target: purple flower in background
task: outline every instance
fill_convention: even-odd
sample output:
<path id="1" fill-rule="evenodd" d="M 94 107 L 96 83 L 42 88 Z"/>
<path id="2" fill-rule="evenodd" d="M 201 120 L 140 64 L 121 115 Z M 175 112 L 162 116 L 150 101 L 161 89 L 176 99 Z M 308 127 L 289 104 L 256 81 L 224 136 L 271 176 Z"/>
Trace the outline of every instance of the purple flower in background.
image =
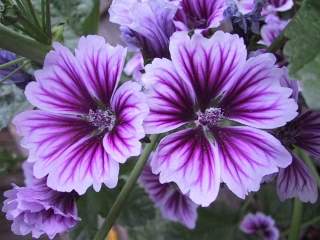
<path id="1" fill-rule="evenodd" d="M 19 87 L 23 89 L 25 88 L 26 84 L 33 80 L 33 77 L 29 74 L 22 70 L 20 70 L 18 71 L 10 77 L 10 79 L 6 82 L 11 81 Z M 16 55 L 13 53 L 5 50 L 1 50 L 0 48 L 0 65 L 3 64 L 7 63 L 11 61 L 16 60 Z M 19 65 L 15 64 L 9 67 L 4 69 L 0 69 L 0 81 L 3 77 L 4 78 L 13 71 L 19 67 Z"/>
<path id="2" fill-rule="evenodd" d="M 135 53 L 132 58 L 130 58 L 126 65 L 124 69 L 125 74 L 129 76 L 132 76 L 133 80 L 138 81 L 136 82 L 141 82 L 142 71 L 144 70 L 144 62 L 142 54 L 139 52 L 137 53 Z"/>
<path id="3" fill-rule="evenodd" d="M 253 11 L 256 2 L 260 1 L 261 2 L 265 1 L 264 15 L 266 15 L 270 13 L 278 12 L 282 12 L 290 10 L 293 6 L 294 5 L 293 0 L 235 0 L 237 3 L 239 10 L 242 14 L 246 14 L 252 11 Z"/>
<path id="4" fill-rule="evenodd" d="M 29 162 L 35 162 L 34 169 L 34 177 L 41 178 L 47 176 L 47 183 L 50 188 L 60 191 L 70 191 L 74 190 L 82 195 L 91 184 L 97 192 L 103 183 L 110 188 L 115 187 L 118 179 L 119 163 L 124 163 L 128 157 L 140 155 L 141 145 L 140 140 L 145 135 L 142 123 L 148 111 L 144 96 L 140 91 L 139 83 L 127 82 L 118 87 L 126 53 L 125 49 L 119 46 L 115 47 L 108 45 L 102 37 L 96 36 L 81 37 L 74 56 L 69 50 L 58 43 L 54 44 L 54 50 L 49 52 L 45 60 L 43 69 L 34 73 L 37 81 L 29 84 L 26 89 L 27 99 L 40 110 L 27 111 L 18 115 L 14 120 L 18 132 L 23 136 L 22 145 L 29 150 Z"/>
<path id="5" fill-rule="evenodd" d="M 2 211 L 6 213 L 6 218 L 13 221 L 12 226 L 12 231 L 18 235 L 26 235 L 32 232 L 32 237 L 38 238 L 43 234 L 47 234 L 51 240 L 57 234 L 67 231 L 76 225 L 80 220 L 77 215 L 76 201 L 77 195 L 76 193 L 63 193 L 52 190 L 46 186 L 46 179 L 35 179 L 27 172 L 31 168 L 28 166 L 25 172 L 27 177 L 26 186 L 24 187 L 13 186 L 13 189 L 7 191 L 3 194 L 7 198 L 4 202 L 4 205 Z"/>
<path id="6" fill-rule="evenodd" d="M 244 233 L 249 234 L 254 234 L 258 235 L 263 238 L 261 239 L 268 240 L 278 240 L 279 238 L 279 231 L 275 224 L 274 220 L 270 216 L 266 216 L 265 214 L 259 212 L 255 214 L 250 213 L 246 215 L 240 224 L 240 228 Z"/>
<path id="7" fill-rule="evenodd" d="M 223 13 L 226 7 L 225 0 L 200 0 L 196 1 L 190 0 L 183 0 L 179 1 L 169 0 L 114 0 L 109 10 L 110 17 L 110 21 L 119 24 L 122 33 L 122 37 L 126 44 L 133 50 L 140 49 L 146 59 L 152 59 L 157 57 L 161 57 L 170 58 L 169 47 L 169 41 L 170 37 L 176 30 L 181 30 L 205 29 L 219 26 L 223 18 Z"/>
<path id="8" fill-rule="evenodd" d="M 146 191 L 151 199 L 160 210 L 164 218 L 174 221 L 178 221 L 187 227 L 191 229 L 195 228 L 197 217 L 197 205 L 189 199 L 189 197 L 185 195 L 178 189 L 174 183 L 160 183 L 158 175 L 153 174 L 149 165 L 146 165 L 140 177 L 139 181 Z"/>
<path id="9" fill-rule="evenodd" d="M 316 181 L 314 177 L 310 172 L 310 171 L 303 161 L 298 158 L 295 154 L 291 154 L 293 155 L 293 161 L 288 167 L 284 169 L 280 169 L 277 179 L 277 192 L 279 197 L 281 201 L 292 198 L 299 198 L 303 202 L 309 202 L 314 203 L 317 201 L 318 195 L 317 185 Z"/>
<path id="10" fill-rule="evenodd" d="M 267 3 L 266 8 L 266 12 L 284 12 L 290 10 L 294 5 L 294 4 L 293 0 L 266 0 Z"/>
<path id="11" fill-rule="evenodd" d="M 283 144 L 287 149 L 294 150 L 295 146 L 297 146 L 307 151 L 313 156 L 320 157 L 320 113 L 309 110 L 304 107 L 300 107 L 298 116 L 293 120 L 285 125 L 285 126 L 275 130 L 275 135 Z M 277 190 L 280 200 L 297 197 L 304 202 L 309 202 L 313 203 L 316 202 L 318 195 L 318 191 L 316 181 L 308 168 L 302 160 L 292 151 L 293 161 L 288 167 L 280 170 L 277 179 Z M 292 89 L 292 98 L 298 103 L 299 89 L 298 81 L 290 79 L 286 68 L 283 68 L 283 77 L 281 81 L 281 85 Z"/>
<path id="12" fill-rule="evenodd" d="M 110 17 L 110 21 L 119 24 L 121 27 L 122 37 L 126 44 L 133 49 L 137 48 L 141 50 L 145 58 L 150 59 L 157 57 L 169 57 L 169 53 L 168 46 L 170 37 L 175 30 L 173 19 L 178 8 L 178 2 L 167 0 L 146 0 L 142 1 L 138 0 L 114 0 L 109 10 Z"/>
<path id="13" fill-rule="evenodd" d="M 205 29 L 217 27 L 219 26 L 224 17 L 223 14 L 226 8 L 226 0 L 200 0 L 196 1 L 192 0 L 181 0 L 179 8 L 175 16 L 175 24 L 178 30 L 182 30 Z"/>
<path id="14" fill-rule="evenodd" d="M 237 5 L 239 10 L 242 14 L 247 14 L 253 11 L 255 7 L 255 0 L 229 0 L 232 1 L 236 2 Z"/>
<path id="15" fill-rule="evenodd" d="M 172 61 L 167 59 L 155 59 L 152 64 L 146 66 L 143 81 L 147 89 L 148 100 L 150 108 L 150 113 L 145 121 L 145 128 L 147 133 L 163 133 L 176 129 L 180 130 L 163 138 L 158 147 L 151 162 L 152 172 L 159 175 L 160 183 L 175 182 L 183 194 L 188 194 L 195 203 L 207 207 L 216 197 L 218 193 L 220 182 L 224 182 L 237 196 L 244 198 L 248 192 L 258 190 L 263 176 L 277 172 L 279 167 L 284 168 L 291 163 L 291 156 L 278 140 L 265 131 L 257 129 L 271 129 L 285 125 L 297 115 L 297 105 L 294 100 L 289 98 L 291 90 L 280 86 L 281 70 L 275 66 L 275 57 L 270 54 L 264 54 L 247 59 L 247 51 L 242 39 L 237 36 L 218 31 L 209 40 L 197 32 L 190 38 L 187 32 L 178 32 L 173 35 L 170 42 L 170 50 Z M 247 126 L 235 126 L 236 121 Z M 225 125 L 232 122 L 232 126 Z"/>
<path id="16" fill-rule="evenodd" d="M 270 46 L 274 41 L 281 33 L 288 23 L 288 21 L 284 21 L 279 19 L 277 16 L 273 15 L 268 15 L 265 20 L 266 24 L 261 28 L 261 34 L 262 40 L 258 42 L 266 46 Z"/>

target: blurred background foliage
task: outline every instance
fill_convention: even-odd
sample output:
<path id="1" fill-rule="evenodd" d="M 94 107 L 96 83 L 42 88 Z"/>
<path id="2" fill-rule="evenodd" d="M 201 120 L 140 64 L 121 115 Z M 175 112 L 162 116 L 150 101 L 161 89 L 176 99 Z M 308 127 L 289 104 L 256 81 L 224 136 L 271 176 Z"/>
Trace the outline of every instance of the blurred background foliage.
<path id="1" fill-rule="evenodd" d="M 276 221 L 282 233 L 281 239 L 286 239 L 291 220 L 292 201 L 280 202 L 277 196 L 274 184 L 263 184 L 261 191 L 249 195 L 245 201 L 239 200 L 225 188 L 221 191 L 218 199 L 208 208 L 199 208 L 198 212 L 199 216 L 196 229 L 191 231 L 176 223 L 165 221 L 143 190 L 137 184 L 117 222 L 127 232 L 124 236 L 131 240 L 210 240 L 214 239 L 223 240 L 232 240 L 259 239 L 259 237 L 245 235 L 239 231 L 239 222 L 246 213 L 260 211 L 272 216 Z M 25 3 L 29 1 L 22 1 L 0 0 L 0 22 L 7 27 L 21 32 L 35 41 L 37 45 L 29 47 L 40 46 L 36 51 L 43 51 L 36 56 L 43 56 L 50 47 L 51 41 L 60 41 L 72 49 L 80 35 L 108 32 L 106 38 L 118 38 L 116 27 L 108 25 L 106 10 L 111 1 L 104 0 L 54 0 L 50 1 L 50 12 L 42 5 L 47 1 L 31 0 L 37 17 L 30 26 L 15 16 L 16 12 L 24 13 L 21 9 L 16 9 L 14 3 Z M 302 81 L 304 96 L 311 107 L 320 110 L 320 0 L 306 0 L 304 1 L 297 1 L 301 7 L 296 16 L 287 27 L 283 36 L 287 40 L 284 49 L 285 54 L 289 59 L 290 63 L 289 67 L 291 76 Z M 22 178 L 16 177 L 17 172 L 21 176 L 20 167 L 22 162 L 26 158 L 22 150 L 17 147 L 16 135 L 9 122 L 15 114 L 31 107 L 27 102 L 21 89 L 16 86 L 13 81 L 0 81 L 0 163 L 1 191 L 8 189 L 13 178 L 18 183 L 22 182 Z M 67 237 L 74 240 L 83 240 L 92 239 L 102 219 L 106 215 L 134 165 L 135 159 L 131 159 L 127 165 L 122 168 L 120 184 L 117 188 L 112 190 L 104 188 L 98 193 L 91 190 L 78 200 L 79 214 L 82 219 L 81 223 Z M 318 200 L 317 204 L 304 204 L 302 227 L 303 240 L 313 240 L 320 239 L 320 205 Z M 30 73 L 42 65 L 35 61 L 22 69 Z M 36 38 L 29 33 L 33 31 L 43 31 L 42 37 Z M 0 48 L 5 48 L 5 40 L 0 40 Z M 26 55 L 35 53 L 26 50 Z M 15 239 L 29 239 L 20 237 Z M 114 39 L 110 42 L 118 41 Z"/>

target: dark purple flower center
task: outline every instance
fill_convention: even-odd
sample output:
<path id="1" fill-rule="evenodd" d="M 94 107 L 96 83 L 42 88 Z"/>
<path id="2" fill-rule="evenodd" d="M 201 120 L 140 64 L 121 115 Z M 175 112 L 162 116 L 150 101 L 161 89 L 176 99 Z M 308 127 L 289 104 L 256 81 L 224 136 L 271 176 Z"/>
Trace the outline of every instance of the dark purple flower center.
<path id="1" fill-rule="evenodd" d="M 205 112 L 199 112 L 198 115 L 198 123 L 204 126 L 212 127 L 218 124 L 218 122 L 222 120 L 224 116 L 223 117 L 223 112 L 221 108 L 217 108 L 213 107 L 210 108 L 205 110 Z"/>
<path id="2" fill-rule="evenodd" d="M 90 109 L 88 114 L 85 119 L 95 127 L 97 127 L 100 132 L 107 130 L 107 131 L 111 131 L 114 126 L 116 118 L 115 119 L 115 114 L 110 110 L 109 109 L 105 110 L 101 109 L 97 109 L 96 111 Z"/>

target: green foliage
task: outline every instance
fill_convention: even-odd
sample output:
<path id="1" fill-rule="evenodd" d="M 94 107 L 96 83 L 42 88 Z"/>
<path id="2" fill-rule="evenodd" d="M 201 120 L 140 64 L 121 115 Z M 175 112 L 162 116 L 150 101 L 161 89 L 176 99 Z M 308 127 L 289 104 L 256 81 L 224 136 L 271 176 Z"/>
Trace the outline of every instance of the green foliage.
<path id="1" fill-rule="evenodd" d="M 70 234 L 71 239 L 81 240 L 92 239 L 97 230 L 101 218 L 106 216 L 120 191 L 123 185 L 122 181 L 116 189 L 108 189 L 104 187 L 98 192 L 93 191 L 92 189 L 85 194 L 85 196 L 81 197 L 78 202 L 79 215 L 82 220 L 80 224 Z M 150 220 L 154 219 L 155 215 L 155 210 L 152 203 L 144 192 L 140 187 L 136 186 L 128 199 L 126 205 L 117 221 L 117 224 L 133 228 L 137 227 L 138 228 L 145 225 Z"/>
<path id="2" fill-rule="evenodd" d="M 76 43 L 79 36 L 87 34 L 92 34 L 96 33 L 98 29 L 99 17 L 99 0 L 76 0 L 72 1 L 58 0 L 53 0 L 51 6 L 51 10 L 52 22 L 53 26 L 63 24 L 64 26 L 64 36 L 65 44 L 69 47 L 75 47 Z"/>
<path id="3" fill-rule="evenodd" d="M 0 130 L 6 127 L 14 115 L 24 110 L 28 106 L 29 106 L 26 100 L 22 91 L 14 85 L 0 85 L 0 117 L 1 115 L 0 122 Z"/>
<path id="4" fill-rule="evenodd" d="M 305 0 L 301 8 L 288 27 L 285 33 L 285 35 L 289 40 L 284 49 L 285 55 L 287 55 L 289 59 L 289 68 L 290 72 L 293 77 L 302 81 L 303 85 L 303 94 L 308 104 L 315 109 L 320 109 L 320 35 L 320 1 L 316 0 Z"/>
<path id="5" fill-rule="evenodd" d="M 8 174 L 8 172 L 16 170 L 21 166 L 22 157 L 17 154 L 12 152 L 5 149 L 0 148 L 0 176 Z"/>

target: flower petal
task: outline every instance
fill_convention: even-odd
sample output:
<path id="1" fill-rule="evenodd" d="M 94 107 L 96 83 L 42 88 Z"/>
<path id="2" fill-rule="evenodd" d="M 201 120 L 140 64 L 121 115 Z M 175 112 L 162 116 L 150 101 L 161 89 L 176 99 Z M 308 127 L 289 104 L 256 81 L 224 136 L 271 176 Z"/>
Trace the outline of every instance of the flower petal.
<path id="1" fill-rule="evenodd" d="M 45 59 L 44 68 L 35 72 L 36 82 L 32 82 L 27 85 L 25 93 L 28 100 L 35 106 L 43 110 L 54 113 L 79 114 L 88 113 L 90 109 L 94 109 L 95 104 L 86 87 L 83 73 L 77 61 L 71 52 L 65 47 L 58 43 L 53 44 L 54 49 L 48 53 Z"/>
<path id="2" fill-rule="evenodd" d="M 269 4 L 273 6 L 271 7 L 274 7 L 274 10 L 277 11 L 281 12 L 290 10 L 292 8 L 294 4 L 293 0 L 268 0 Z"/>
<path id="3" fill-rule="evenodd" d="M 178 186 L 183 194 L 189 194 L 190 199 L 197 204 L 204 206 L 207 206 L 216 199 L 218 193 L 220 182 L 220 169 L 219 162 L 216 158 L 214 152 L 214 147 L 208 140 L 200 128 L 195 129 L 186 129 L 169 135 L 161 141 L 151 162 L 152 170 L 154 174 L 160 173 L 160 182 L 162 183 L 175 182 Z"/>
<path id="4" fill-rule="evenodd" d="M 171 37 L 170 44 L 170 51 L 173 63 L 177 71 L 181 77 L 192 85 L 196 94 L 198 104 L 203 111 L 207 108 L 211 100 L 220 96 L 226 87 L 237 74 L 238 71 L 242 69 L 247 57 L 247 51 L 242 39 L 235 35 L 218 31 L 209 39 L 203 37 L 200 33 L 196 33 L 190 38 L 187 32 L 177 32 Z"/>
<path id="5" fill-rule="evenodd" d="M 170 37 L 175 30 L 173 19 L 178 7 L 176 1 L 163 0 L 141 1 L 127 1 L 125 4 L 123 0 L 114 0 L 109 11 L 112 21 L 121 25 L 123 40 L 129 45 L 134 45 L 142 50 L 145 57 L 152 59 L 156 57 L 169 57 L 169 53 L 168 49 Z"/>
<path id="6" fill-rule="evenodd" d="M 288 21 L 283 21 L 276 17 L 272 17 L 273 19 L 272 21 L 268 21 L 266 20 L 267 23 L 261 28 L 261 34 L 262 40 L 258 42 L 266 46 L 270 46 L 274 41 L 281 33 L 288 23 Z"/>
<path id="7" fill-rule="evenodd" d="M 282 71 L 283 71 L 282 77 L 280 81 L 281 86 L 284 87 L 291 89 L 292 91 L 291 97 L 298 103 L 300 88 L 299 81 L 297 80 L 291 79 L 289 75 L 288 69 L 286 67 L 282 67 Z"/>
<path id="8" fill-rule="evenodd" d="M 300 147 L 307 151 L 312 155 L 318 157 L 320 156 L 320 113 L 314 111 L 303 109 L 302 112 L 292 123 L 295 127 L 295 129 L 298 133 L 295 139 L 296 139 L 296 143 L 295 144 Z"/>
<path id="9" fill-rule="evenodd" d="M 113 188 L 117 185 L 119 170 L 119 163 L 111 158 L 111 157 L 104 149 L 101 139 L 98 137 L 93 137 L 88 139 L 81 144 L 76 145 L 72 148 L 67 149 L 57 160 L 57 164 L 51 172 L 49 172 L 47 183 L 49 187 L 58 191 L 62 191 L 69 192 L 74 190 L 79 194 L 84 194 L 88 188 L 92 185 L 96 191 L 99 191 L 103 182 L 108 188 Z M 46 171 L 43 166 L 35 164 L 35 173 L 42 171 Z"/>
<path id="10" fill-rule="evenodd" d="M 226 93 L 221 103 L 221 107 L 224 111 L 225 117 L 243 124 L 259 128 L 270 129 L 282 126 L 297 116 L 297 109 L 298 107 L 294 99 L 290 98 L 292 92 L 290 89 L 279 86 L 282 75 L 281 69 L 278 69 L 275 65 L 275 58 L 270 54 L 262 54 L 258 56 L 250 58 L 247 62 L 242 73 L 234 83 L 234 84 Z"/>
<path id="11" fill-rule="evenodd" d="M 112 109 L 116 115 L 116 125 L 110 132 L 105 135 L 103 142 L 105 150 L 109 153 L 112 158 L 121 163 L 124 163 L 130 156 L 138 156 L 141 151 L 141 144 L 139 140 L 143 138 L 145 134 L 143 127 L 143 121 L 148 113 L 149 109 L 144 95 L 140 91 L 141 87 L 138 83 L 132 82 L 125 82 L 116 92 L 112 99 Z"/>
<path id="12" fill-rule="evenodd" d="M 298 159 L 294 154 L 292 163 L 286 168 L 280 170 L 277 180 L 277 189 L 278 195 L 281 201 L 291 198 L 299 198 L 303 202 L 308 202 L 315 203 L 318 197 L 318 191 L 316 182 L 315 178 L 311 175 L 310 171 L 307 167 L 302 160 Z"/>
<path id="13" fill-rule="evenodd" d="M 77 144 L 88 137 L 94 129 L 83 120 L 75 117 L 63 116 L 56 115 L 39 110 L 33 110 L 21 113 L 14 118 L 13 122 L 17 129 L 18 134 L 23 135 L 22 146 L 29 149 L 30 161 L 36 161 L 38 157 L 44 161 L 47 168 L 54 164 L 56 158 L 64 152 L 68 148 Z M 47 174 L 46 172 L 41 176 L 36 176 L 40 178 L 43 177 Z"/>
<path id="14" fill-rule="evenodd" d="M 214 130 L 214 133 L 221 163 L 221 175 L 222 181 L 226 183 L 230 190 L 235 193 L 238 197 L 243 198 L 251 191 L 257 191 L 264 176 L 278 171 L 279 167 L 287 167 L 291 162 L 292 158 L 288 151 L 284 148 L 278 140 L 271 135 L 264 131 L 247 127 L 227 127 Z"/>
<path id="15" fill-rule="evenodd" d="M 35 177 L 40 178 L 44 177 L 48 174 L 48 185 L 52 188 L 61 191 L 69 191 L 76 190 L 79 194 L 83 194 L 88 187 L 92 185 L 98 189 L 104 181 L 108 187 L 114 187 L 117 181 L 117 174 L 119 170 L 118 163 L 110 158 L 104 150 L 102 144 L 102 140 L 91 135 L 95 129 L 83 120 L 75 117 L 60 116 L 47 113 L 39 110 L 25 112 L 18 115 L 13 121 L 16 126 L 19 134 L 23 135 L 23 146 L 29 150 L 29 161 L 36 162 L 33 169 Z"/>
<path id="16" fill-rule="evenodd" d="M 85 74 L 85 82 L 92 95 L 98 100 L 104 104 L 109 105 L 112 96 L 117 86 L 120 79 L 124 64 L 126 53 L 126 49 L 120 46 L 113 47 L 109 44 L 106 44 L 105 39 L 100 36 L 91 35 L 89 36 L 80 38 L 75 54 L 77 59 L 80 63 L 83 70 Z"/>
<path id="17" fill-rule="evenodd" d="M 139 181 L 157 207 L 159 207 L 163 217 L 173 221 L 177 221 L 180 222 L 192 230 L 195 226 L 197 218 L 197 205 L 193 202 L 185 195 L 183 194 L 176 188 L 174 183 L 169 183 L 161 184 L 159 180 L 159 176 L 152 173 L 151 169 L 149 165 L 146 165 L 140 177 Z"/>
<path id="18" fill-rule="evenodd" d="M 146 73 L 143 77 L 143 82 L 147 90 L 148 103 L 150 108 L 150 113 L 147 117 L 144 123 L 145 127 L 147 133 L 160 133 L 169 131 L 183 125 L 196 117 L 193 108 L 195 104 L 195 96 L 191 87 L 181 79 L 174 68 L 173 64 L 168 59 L 155 59 L 152 64 L 146 66 Z"/>
<path id="19" fill-rule="evenodd" d="M 223 14 L 226 7 L 226 0 L 200 0 L 196 1 L 190 0 L 182 0 L 180 4 L 180 8 L 177 12 L 175 17 L 176 23 L 175 23 L 178 29 L 183 30 L 204 29 L 218 27 L 220 23 L 224 18 Z"/>

